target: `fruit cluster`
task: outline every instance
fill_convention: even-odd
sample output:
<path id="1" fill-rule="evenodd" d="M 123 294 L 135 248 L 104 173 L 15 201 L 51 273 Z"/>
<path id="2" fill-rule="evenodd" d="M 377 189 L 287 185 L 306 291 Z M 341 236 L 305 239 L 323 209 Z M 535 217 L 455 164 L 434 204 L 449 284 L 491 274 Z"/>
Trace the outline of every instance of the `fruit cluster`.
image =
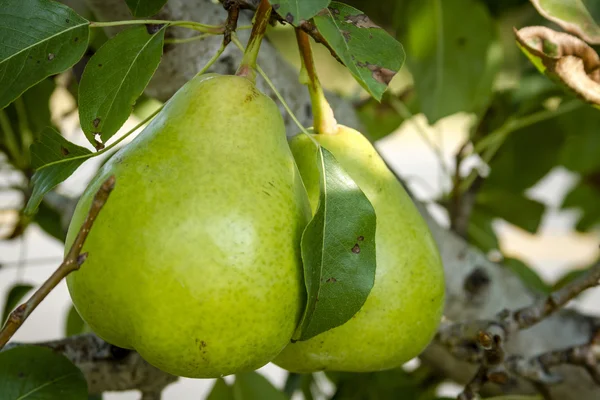
<path id="1" fill-rule="evenodd" d="M 207 74 L 192 79 L 169 100 L 165 107 L 132 143 L 118 152 L 100 170 L 83 195 L 73 217 L 66 245 L 68 250 L 84 220 L 93 197 L 104 180 L 114 174 L 117 185 L 89 235 L 83 250 L 90 254 L 84 266 L 67 277 L 70 294 L 80 315 L 99 336 L 117 346 L 137 350 L 148 362 L 165 371 L 180 376 L 203 378 L 216 377 L 256 369 L 271 361 L 290 371 L 303 372 L 320 370 L 371 371 L 395 367 L 420 353 L 431 339 L 440 320 L 444 301 L 443 271 L 435 243 L 412 201 L 372 146 L 359 132 L 340 125 L 335 134 L 299 135 L 287 142 L 283 120 L 275 103 L 244 77 Z M 374 286 L 360 311 L 342 325 L 304 341 L 290 341 L 304 310 L 306 300 L 300 244 L 303 231 L 317 207 L 320 188 L 314 141 L 331 152 L 372 203 L 377 215 L 376 238 L 377 269 Z"/>

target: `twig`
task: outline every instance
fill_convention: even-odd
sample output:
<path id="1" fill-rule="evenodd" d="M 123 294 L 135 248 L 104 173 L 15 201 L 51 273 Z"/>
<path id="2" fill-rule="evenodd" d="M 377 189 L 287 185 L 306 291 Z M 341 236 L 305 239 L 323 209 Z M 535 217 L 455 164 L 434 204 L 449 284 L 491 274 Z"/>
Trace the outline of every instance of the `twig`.
<path id="1" fill-rule="evenodd" d="M 105 204 L 115 184 L 115 178 L 111 175 L 102 185 L 94 197 L 90 210 L 73 243 L 62 263 L 58 268 L 30 298 L 27 302 L 20 305 L 11 313 L 4 327 L 0 332 L 0 349 L 2 349 L 10 339 L 35 309 L 57 285 L 60 281 L 70 273 L 79 269 L 87 257 L 87 253 L 81 253 L 81 250 L 94 221 Z"/>
<path id="2" fill-rule="evenodd" d="M 239 17 L 240 6 L 238 2 L 234 0 L 226 0 L 222 2 L 225 9 L 228 12 L 228 16 L 225 25 L 223 43 L 226 47 L 231 41 L 231 37 L 232 33 L 236 31 Z"/>

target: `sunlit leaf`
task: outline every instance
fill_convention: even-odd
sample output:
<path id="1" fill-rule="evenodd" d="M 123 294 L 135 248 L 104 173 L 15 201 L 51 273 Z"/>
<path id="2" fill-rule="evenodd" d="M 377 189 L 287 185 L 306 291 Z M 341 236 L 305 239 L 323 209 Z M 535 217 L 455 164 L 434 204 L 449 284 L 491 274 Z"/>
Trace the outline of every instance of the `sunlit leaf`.
<path id="1" fill-rule="evenodd" d="M 402 66 L 404 62 L 405 56 L 402 45 L 398 42 L 384 30 L 372 22 L 363 12 L 345 4 L 333 1 L 328 8 L 314 17 L 314 21 L 319 31 L 357 81 L 376 99 L 380 100 L 389 83 Z"/>
<path id="2" fill-rule="evenodd" d="M 595 0 L 565 0 L 561 1 L 553 0 L 531 0 L 532 3 L 540 13 L 544 17 L 554 22 L 570 33 L 577 35 L 589 43 L 594 44 L 600 44 L 600 28 L 599 24 L 600 18 L 600 4 Z"/>

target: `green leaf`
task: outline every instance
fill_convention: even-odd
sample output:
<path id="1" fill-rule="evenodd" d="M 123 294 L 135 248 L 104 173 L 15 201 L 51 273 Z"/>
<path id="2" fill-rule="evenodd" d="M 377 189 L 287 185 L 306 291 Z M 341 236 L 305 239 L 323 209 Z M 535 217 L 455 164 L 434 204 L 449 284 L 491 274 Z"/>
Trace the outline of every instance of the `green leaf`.
<path id="1" fill-rule="evenodd" d="M 301 240 L 301 250 L 304 267 L 304 275 L 308 296 L 306 308 L 294 338 L 298 340 L 306 340 L 310 338 L 344 323 L 360 310 L 374 284 L 376 265 L 375 238 L 376 218 L 374 209 L 365 195 L 328 150 L 320 146 L 317 150 L 317 161 L 320 174 L 320 185 L 321 189 L 318 208 L 313 218 L 306 227 Z"/>
<path id="2" fill-rule="evenodd" d="M 555 117 L 511 133 L 504 143 L 495 157 L 489 164 L 491 171 L 484 184 L 482 190 L 489 188 L 501 188 L 515 193 L 519 193 L 535 184 L 553 168 L 558 164 L 561 149 L 565 139 L 565 134 Z"/>
<path id="3" fill-rule="evenodd" d="M 62 224 L 62 215 L 51 206 L 42 201 L 34 218 L 34 220 L 46 233 L 60 241 L 64 242 L 66 236 L 66 232 Z"/>
<path id="4" fill-rule="evenodd" d="M 568 272 L 559 278 L 554 284 L 551 289 L 553 291 L 559 290 L 568 284 L 572 282 L 587 273 L 589 269 L 575 269 L 577 270 L 572 270 Z"/>
<path id="5" fill-rule="evenodd" d="M 258 399 L 279 400 L 286 400 L 287 398 L 283 393 L 276 388 L 263 376 L 256 372 L 252 371 L 252 372 L 237 374 L 233 387 L 234 397 L 235 400 L 254 400 Z"/>
<path id="6" fill-rule="evenodd" d="M 68 336 L 73 336 L 81 334 L 89 331 L 89 329 L 73 305 L 69 309 L 65 326 L 65 336 L 70 337 Z"/>
<path id="7" fill-rule="evenodd" d="M 600 183 L 597 182 L 598 177 L 595 178 L 591 177 L 587 179 L 583 179 L 566 196 L 561 207 L 564 209 L 573 208 L 579 209 L 581 213 L 578 221 L 576 225 L 576 229 L 581 232 L 585 232 L 590 230 L 600 224 L 600 207 L 597 206 L 600 204 Z"/>
<path id="8" fill-rule="evenodd" d="M 82 57 L 87 47 L 89 31 L 89 22 L 64 5 L 53 1 L 43 0 L 3 0 L 0 16 L 0 109 L 5 107 L 22 94 L 25 90 L 47 77 L 61 72 L 71 67 Z"/>
<path id="9" fill-rule="evenodd" d="M 529 266 L 524 263 L 520 260 L 513 258 L 505 258 L 503 261 L 503 265 L 509 269 L 520 278 L 521 281 L 530 289 L 542 294 L 548 294 L 552 292 L 548 284 L 544 282 L 540 276 Z"/>
<path id="10" fill-rule="evenodd" d="M 1 320 L 0 321 L 0 326 L 2 326 L 7 319 L 9 315 L 17 306 L 21 301 L 34 286 L 27 284 L 21 284 L 17 283 L 12 286 L 7 295 Z"/>
<path id="11" fill-rule="evenodd" d="M 380 100 L 389 83 L 404 63 L 405 55 L 402 45 L 381 28 L 376 25 L 361 11 L 342 3 L 333 1 L 326 10 L 314 17 L 314 21 L 319 31 L 357 81 L 376 99 Z"/>
<path id="12" fill-rule="evenodd" d="M 405 119 L 394 106 L 393 101 L 402 101 L 408 109 L 411 115 L 415 115 L 420 113 L 419 105 L 413 91 L 399 98 L 389 93 L 384 93 L 380 103 L 371 97 L 356 108 L 357 114 L 362 124 L 365 128 L 365 133 L 371 141 L 376 141 L 381 139 L 394 132 L 404 123 Z"/>
<path id="13" fill-rule="evenodd" d="M 543 399 L 539 396 L 526 396 L 513 395 L 509 396 L 500 396 L 491 398 L 487 398 L 484 400 L 541 400 Z"/>
<path id="14" fill-rule="evenodd" d="M 301 22 L 306 21 L 315 16 L 320 11 L 328 7 L 331 1 L 332 0 L 268 0 L 276 12 L 289 23 L 297 27 Z"/>
<path id="15" fill-rule="evenodd" d="M 483 210 L 476 207 L 472 210 L 467 231 L 467 237 L 469 242 L 485 252 L 499 249 L 499 245 L 498 240 L 492 225 L 493 220 L 493 216 Z"/>
<path id="16" fill-rule="evenodd" d="M 102 142 L 106 142 L 125 122 L 131 113 L 134 104 L 145 88 L 152 77 L 160 62 L 166 25 L 153 34 L 148 33 L 147 27 L 139 26 L 123 31 L 107 42 L 92 56 L 85 69 L 79 87 L 79 100 L 80 122 L 83 130 L 91 144 L 96 145 L 96 134 Z"/>
<path id="17" fill-rule="evenodd" d="M 66 140 L 62 135 L 52 128 L 47 128 L 41 135 L 39 141 L 35 142 L 31 148 L 32 160 L 32 166 L 37 169 L 31 180 L 33 186 L 33 190 L 30 198 L 24 211 L 26 215 L 32 215 L 37 209 L 45 194 L 67 178 L 85 161 L 93 155 L 89 150 L 74 144 Z"/>
<path id="18" fill-rule="evenodd" d="M 528 198 L 521 194 L 509 190 L 497 189 L 489 186 L 477 193 L 476 203 L 476 207 L 486 212 L 491 216 L 501 218 L 531 233 L 535 233 L 541 221 L 545 208 L 544 204 Z"/>
<path id="19" fill-rule="evenodd" d="M 431 125 L 446 116 L 461 112 L 477 112 L 483 110 L 491 97 L 494 79 L 502 59 L 499 49 L 494 43 L 496 36 L 496 26 L 485 6 L 478 0 L 423 0 L 410 2 L 406 13 L 399 25 L 399 38 L 405 46 L 408 55 L 407 64 L 413 76 L 416 90 L 421 103 L 421 108 Z"/>
<path id="20" fill-rule="evenodd" d="M 600 110 L 589 106 L 582 106 L 584 107 L 560 117 L 559 122 L 563 129 L 567 134 L 560 156 L 562 165 L 573 171 L 583 173 L 590 173 L 596 170 L 600 170 L 600 158 L 599 154 L 600 144 L 600 132 L 597 131 L 600 124 Z"/>
<path id="21" fill-rule="evenodd" d="M 125 0 L 127 5 L 131 12 L 134 17 L 148 17 L 153 15 L 157 13 L 166 4 L 168 0 Z"/>
<path id="22" fill-rule="evenodd" d="M 596 0 L 569 0 L 565 1 L 549 0 L 531 0 L 531 2 L 542 16 L 554 22 L 567 31 L 575 34 L 582 38 L 589 43 L 596 44 L 600 44 L 600 27 L 598 23 L 600 20 L 600 6 Z"/>
<path id="23" fill-rule="evenodd" d="M 81 371 L 64 356 L 47 348 L 32 346 L 21 346 L 0 353 L 0 391 L 3 399 L 42 400 L 79 400 L 88 398 L 86 381 Z"/>
<path id="24" fill-rule="evenodd" d="M 233 387 L 228 385 L 222 378 L 217 378 L 209 394 L 205 400 L 235 400 L 234 396 Z"/>
<path id="25" fill-rule="evenodd" d="M 374 400 L 387 399 L 408 400 L 424 398 L 423 394 L 424 390 L 415 378 L 400 368 L 396 368 L 391 370 L 367 373 L 354 373 L 340 372 L 328 373 L 328 377 L 334 380 L 336 387 L 336 392 L 332 399 L 339 400 Z"/>

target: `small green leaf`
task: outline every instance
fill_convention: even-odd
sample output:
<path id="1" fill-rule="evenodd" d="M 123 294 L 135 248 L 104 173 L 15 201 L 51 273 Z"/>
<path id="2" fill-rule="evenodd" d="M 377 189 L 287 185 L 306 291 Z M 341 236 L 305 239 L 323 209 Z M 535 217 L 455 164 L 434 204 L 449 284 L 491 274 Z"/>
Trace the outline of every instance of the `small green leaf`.
<path id="1" fill-rule="evenodd" d="M 520 279 L 526 286 L 532 290 L 542 294 L 548 294 L 552 292 L 548 284 L 544 282 L 540 276 L 529 266 L 524 263 L 520 260 L 513 258 L 505 258 L 503 261 L 503 265 L 509 269 L 520 278 Z"/>
<path id="2" fill-rule="evenodd" d="M 2 326 L 7 319 L 9 315 L 17 306 L 21 301 L 34 286 L 27 284 L 14 284 L 8 292 L 6 299 L 2 316 L 2 318 L 0 321 L 0 326 Z"/>
<path id="3" fill-rule="evenodd" d="M 166 4 L 168 0 L 125 0 L 127 5 L 131 12 L 134 17 L 148 17 L 153 15 L 157 13 Z"/>
<path id="4" fill-rule="evenodd" d="M 234 399 L 237 400 L 254 400 L 258 399 L 279 400 L 287 400 L 287 398 L 281 391 L 276 388 L 263 376 L 256 372 L 252 371 L 252 372 L 237 374 L 233 387 Z"/>
<path id="5" fill-rule="evenodd" d="M 380 100 L 389 83 L 402 66 L 405 58 L 405 54 L 401 44 L 381 28 L 373 23 L 363 12 L 345 4 L 333 1 L 328 8 L 314 17 L 314 21 L 319 31 L 357 81 L 376 99 Z"/>
<path id="6" fill-rule="evenodd" d="M 584 269 L 580 269 L 572 270 L 568 272 L 559 278 L 554 284 L 551 289 L 551 291 L 555 291 L 559 290 L 568 284 L 579 278 L 588 272 L 589 267 Z"/>
<path id="7" fill-rule="evenodd" d="M 268 0 L 276 12 L 289 23 L 297 27 L 301 22 L 306 21 L 315 16 L 320 11 L 328 7 L 331 1 L 332 0 Z"/>
<path id="8" fill-rule="evenodd" d="M 229 385 L 221 378 L 217 378 L 208 396 L 207 396 L 206 400 L 235 400 L 233 389 L 233 387 Z"/>
<path id="9" fill-rule="evenodd" d="M 2 399 L 43 400 L 52 400 L 56 399 L 67 400 L 79 400 L 88 398 L 87 383 L 81 371 L 64 356 L 47 348 L 32 346 L 21 346 L 0 352 L 0 392 Z"/>
<path id="10" fill-rule="evenodd" d="M 91 144 L 96 145 L 96 134 L 103 143 L 113 136 L 125 122 L 131 113 L 133 106 L 146 87 L 160 63 L 166 25 L 159 29 L 156 33 L 150 34 L 145 27 L 139 26 L 125 30 L 107 42 L 92 56 L 85 69 L 79 87 L 79 100 L 80 122 L 83 130 Z"/>
<path id="11" fill-rule="evenodd" d="M 328 150 L 319 146 L 316 157 L 320 174 L 320 185 L 321 189 L 318 208 L 313 218 L 306 227 L 301 240 L 301 250 L 304 267 L 304 275 L 308 296 L 306 308 L 294 338 L 298 340 L 306 340 L 330 329 L 343 324 L 359 311 L 366 300 L 374 283 L 376 266 L 375 237 L 376 218 L 374 209 L 365 195 Z"/>
<path id="12" fill-rule="evenodd" d="M 543 399 L 539 396 L 524 396 L 515 395 L 511 396 L 500 396 L 491 398 L 487 398 L 483 400 L 541 400 Z"/>
<path id="13" fill-rule="evenodd" d="M 67 178 L 85 161 L 93 155 L 89 150 L 74 144 L 66 140 L 62 135 L 52 128 L 46 128 L 40 136 L 39 141 L 34 143 L 31 148 L 32 160 L 32 166 L 37 169 L 31 180 L 33 187 L 32 194 L 24 211 L 25 214 L 32 215 L 37 209 L 45 194 Z"/>
<path id="14" fill-rule="evenodd" d="M 90 331 L 85 323 L 73 305 L 69 309 L 65 326 L 65 336 L 69 337 L 70 336 L 78 335 Z"/>
<path id="15" fill-rule="evenodd" d="M 531 2 L 542 16 L 557 24 L 567 31 L 577 35 L 589 43 L 594 44 L 600 44 L 600 27 L 598 22 L 600 21 L 600 8 L 597 1 L 575 0 L 566 1 L 546 0 L 531 0 Z"/>
<path id="16" fill-rule="evenodd" d="M 54 1 L 42 0 L 3 0 L 0 16 L 0 109 L 4 108 L 30 87 L 47 77 L 61 72 L 71 67 L 82 57 L 87 47 L 89 31 L 89 22 L 64 5 Z"/>
<path id="17" fill-rule="evenodd" d="M 398 21 L 399 39 L 405 46 L 407 54 L 407 65 L 414 78 L 415 87 L 423 112 L 431 125 L 446 116 L 461 112 L 478 112 L 486 106 L 491 96 L 495 77 L 502 61 L 501 51 L 494 44 L 496 37 L 495 23 L 485 6 L 478 0 L 423 0 L 409 2 L 403 19 Z"/>
<path id="18" fill-rule="evenodd" d="M 593 107 L 585 105 L 579 109 L 564 115 L 559 118 L 559 122 L 566 134 L 565 143 L 561 150 L 560 158 L 561 164 L 572 171 L 585 174 L 600 170 L 600 158 L 599 154 L 600 144 L 600 135 L 598 131 L 598 126 L 600 126 L 600 111 Z"/>

